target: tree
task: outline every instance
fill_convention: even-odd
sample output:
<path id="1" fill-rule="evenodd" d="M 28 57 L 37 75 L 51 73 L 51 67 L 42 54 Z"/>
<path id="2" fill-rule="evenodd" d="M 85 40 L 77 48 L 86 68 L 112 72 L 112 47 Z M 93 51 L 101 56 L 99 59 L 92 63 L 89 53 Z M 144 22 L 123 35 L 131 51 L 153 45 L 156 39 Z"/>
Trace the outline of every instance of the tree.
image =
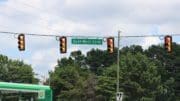
<path id="1" fill-rule="evenodd" d="M 158 71 L 160 75 L 161 73 L 162 81 L 164 84 L 168 84 L 166 83 L 172 80 L 170 79 L 172 79 L 176 80 L 170 85 L 166 86 L 169 92 L 170 90 L 172 94 L 172 96 L 170 97 L 175 98 L 173 93 L 175 93 L 175 96 L 178 97 L 180 96 L 180 66 L 179 62 L 180 60 L 180 45 L 175 43 L 173 43 L 173 49 L 172 53 L 167 53 L 164 48 L 160 45 L 154 46 L 156 45 L 154 45 L 150 47 L 145 52 L 147 56 L 151 58 L 151 59 L 155 61 L 159 61 L 158 66 Z M 164 97 L 163 97 L 161 98 L 166 98 Z M 178 98 L 176 99 L 180 99 L 180 98 Z"/>
<path id="2" fill-rule="evenodd" d="M 102 75 L 98 76 L 97 83 L 96 87 L 97 99 L 100 99 L 97 101 L 113 101 L 115 100 L 116 88 L 116 81 L 117 77 L 116 79 L 117 75 L 116 76 L 117 72 L 117 65 L 113 64 L 115 65 L 112 65 L 109 67 L 103 69 Z"/>
<path id="3" fill-rule="evenodd" d="M 134 45 L 129 47 L 125 47 L 120 50 L 121 54 L 120 59 L 120 91 L 124 92 L 125 96 L 124 97 L 124 101 L 176 101 L 175 96 L 178 97 L 179 83 L 179 72 L 177 68 L 179 68 L 179 45 L 175 44 L 174 47 L 174 52 L 170 54 L 166 53 L 161 46 L 151 46 L 148 50 L 143 50 L 141 46 Z M 51 85 L 54 90 L 55 99 L 57 97 L 61 99 L 69 101 L 73 99 L 75 101 L 114 101 L 116 92 L 117 67 L 116 63 L 117 55 L 117 48 L 113 54 L 110 54 L 106 51 L 101 50 L 97 49 L 93 49 L 86 54 L 88 55 L 84 55 L 79 51 L 75 51 L 71 53 L 70 57 L 59 60 L 54 72 L 51 73 L 51 81 L 52 79 Z"/>
<path id="4" fill-rule="evenodd" d="M 120 62 L 120 90 L 125 93 L 126 99 L 124 100 L 131 101 L 139 101 L 145 98 L 155 99 L 157 94 L 162 92 L 160 91 L 165 89 L 161 83 L 161 77 L 158 73 L 157 71 L 157 67 L 154 62 L 152 62 L 149 58 L 144 55 L 140 53 L 135 54 L 135 55 L 129 52 L 125 55 L 121 55 Z M 99 93 L 99 95 L 101 95 L 107 99 L 109 101 L 114 100 L 115 98 L 116 79 L 117 65 L 112 65 L 104 70 L 102 76 L 98 78 L 98 81 L 97 90 Z"/>
<path id="5" fill-rule="evenodd" d="M 61 67 L 57 66 L 55 69 L 55 71 L 50 74 L 51 78 L 51 85 L 54 91 L 54 100 L 56 101 L 58 99 L 71 100 L 73 99 L 74 101 L 78 101 L 83 98 L 83 88 L 86 86 L 84 85 L 89 76 L 88 71 L 86 71 L 86 70 L 82 68 L 76 67 L 73 65 L 68 65 Z"/>
<path id="6" fill-rule="evenodd" d="M 159 91 L 159 87 L 162 87 L 161 82 L 161 77 L 158 73 L 157 71 L 157 67 L 154 62 L 150 61 L 150 59 L 144 55 L 140 53 L 138 53 L 134 55 L 131 53 L 127 53 L 127 55 L 122 56 L 120 60 L 120 71 L 122 71 L 120 74 L 120 82 L 123 82 L 120 84 L 122 87 L 122 88 L 127 96 L 129 96 L 127 99 L 131 101 L 132 100 L 137 101 L 135 100 L 139 101 L 144 97 L 148 97 L 152 98 L 156 96 L 155 94 Z"/>
<path id="7" fill-rule="evenodd" d="M 105 51 L 97 49 L 92 49 L 91 51 L 87 52 L 86 61 L 87 65 L 91 66 L 90 67 L 90 70 L 96 74 L 99 75 L 101 74 L 102 69 L 104 69 L 104 67 L 107 67 L 111 65 L 115 62 L 116 62 L 117 56 L 117 49 L 115 49 L 114 53 L 110 54 L 105 50 Z"/>
<path id="8" fill-rule="evenodd" d="M 76 64 L 78 66 L 82 67 L 86 67 L 85 57 L 79 49 L 78 51 L 74 51 L 70 53 L 72 54 L 69 56 L 73 59 L 74 63 L 74 66 Z"/>
<path id="9" fill-rule="evenodd" d="M 128 53 L 136 54 L 139 53 L 144 53 L 144 52 L 141 46 L 137 45 L 134 45 L 130 46 L 129 47 L 127 46 L 122 48 L 121 50 L 121 54 L 125 54 L 124 55 Z"/>
<path id="10" fill-rule="evenodd" d="M 24 83 L 38 83 L 38 79 L 34 77 L 34 75 L 33 70 L 31 66 L 24 63 L 22 62 L 24 61 L 12 60 L 7 58 L 9 57 L 2 55 L 0 55 L 0 81 L 9 82 Z"/>

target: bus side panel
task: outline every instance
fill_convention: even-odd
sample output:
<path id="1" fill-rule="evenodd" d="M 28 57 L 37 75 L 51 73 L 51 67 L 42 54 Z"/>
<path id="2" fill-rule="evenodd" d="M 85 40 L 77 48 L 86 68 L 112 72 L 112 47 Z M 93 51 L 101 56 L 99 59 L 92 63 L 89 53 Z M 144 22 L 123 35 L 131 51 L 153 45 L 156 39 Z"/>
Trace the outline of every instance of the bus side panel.
<path id="1" fill-rule="evenodd" d="M 38 101 L 52 101 L 52 90 L 48 89 L 50 90 L 45 90 L 45 98 L 43 99 L 38 99 Z"/>
<path id="2" fill-rule="evenodd" d="M 45 100 L 43 101 L 52 101 L 52 90 L 46 90 L 45 93 Z"/>

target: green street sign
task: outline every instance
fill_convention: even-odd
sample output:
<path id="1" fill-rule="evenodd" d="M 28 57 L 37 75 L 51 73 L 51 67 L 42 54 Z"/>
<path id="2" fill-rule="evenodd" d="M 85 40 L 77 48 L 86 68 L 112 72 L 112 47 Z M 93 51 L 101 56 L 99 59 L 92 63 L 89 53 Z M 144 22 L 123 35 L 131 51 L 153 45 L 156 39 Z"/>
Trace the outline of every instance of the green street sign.
<path id="1" fill-rule="evenodd" d="M 73 44 L 77 44 L 84 45 L 84 44 L 91 45 L 102 45 L 103 41 L 102 39 L 81 39 L 75 38 L 71 40 L 72 45 Z"/>

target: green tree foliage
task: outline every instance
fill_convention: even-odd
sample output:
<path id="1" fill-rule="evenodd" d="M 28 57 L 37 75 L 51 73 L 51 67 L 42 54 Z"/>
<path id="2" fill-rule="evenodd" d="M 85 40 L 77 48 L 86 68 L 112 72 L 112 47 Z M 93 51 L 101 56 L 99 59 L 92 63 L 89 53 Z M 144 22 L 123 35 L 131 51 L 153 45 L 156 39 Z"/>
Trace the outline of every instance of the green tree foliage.
<path id="1" fill-rule="evenodd" d="M 122 48 L 121 50 L 121 54 L 125 54 L 124 55 L 128 53 L 136 54 L 137 53 L 143 53 L 143 50 L 141 46 L 137 45 L 133 45 L 129 47 L 127 46 Z"/>
<path id="2" fill-rule="evenodd" d="M 14 60 L 9 59 L 7 56 L 0 55 L 0 81 L 9 82 L 24 83 L 38 83 L 38 78 L 37 80 L 34 76 L 33 70 L 30 65 L 24 64 L 22 61 Z"/>
<path id="3" fill-rule="evenodd" d="M 120 66 L 121 67 L 120 71 L 122 71 L 120 74 L 121 79 L 120 80 L 122 87 L 125 93 L 129 98 L 128 99 L 127 97 L 128 101 L 132 101 L 132 100 L 136 101 L 140 101 L 143 97 L 151 97 L 151 98 L 155 97 L 158 92 L 160 92 L 159 87 L 162 87 L 161 82 L 161 77 L 158 73 L 157 71 L 157 67 L 153 62 L 149 60 L 149 58 L 144 55 L 140 53 L 138 53 L 135 55 L 134 55 L 131 53 L 127 53 L 127 55 L 121 57 Z"/>
<path id="4" fill-rule="evenodd" d="M 125 47 L 120 50 L 121 55 L 120 58 L 120 91 L 124 92 L 124 101 L 178 101 L 179 91 L 180 90 L 179 85 L 179 80 L 180 75 L 179 71 L 180 63 L 179 65 L 180 57 L 180 45 L 173 43 L 173 53 L 167 53 L 161 45 L 153 46 L 149 47 L 149 49 L 145 50 L 140 46 L 133 45 L 129 47 Z M 71 53 L 70 57 L 59 60 L 54 72 L 50 73 L 51 81 L 51 85 L 54 91 L 54 95 L 55 101 L 114 101 L 116 92 L 117 70 L 116 60 L 117 58 L 117 48 L 113 54 L 110 54 L 106 51 L 101 50 L 97 49 L 92 49 L 85 55 L 82 54 L 81 51 L 76 51 Z"/>
<path id="5" fill-rule="evenodd" d="M 96 74 L 98 75 L 101 74 L 102 69 L 105 69 L 102 67 L 107 67 L 112 65 L 112 64 L 116 62 L 117 56 L 117 49 L 115 49 L 115 52 L 111 54 L 109 54 L 105 49 L 105 51 L 97 49 L 92 49 L 91 51 L 87 52 L 86 62 L 89 67 L 90 65 L 90 70 Z"/>
<path id="6" fill-rule="evenodd" d="M 57 66 L 55 70 L 55 72 L 50 74 L 51 76 L 51 85 L 54 90 L 54 94 L 55 96 L 54 100 L 61 99 L 60 101 L 66 100 L 69 101 L 73 100 L 74 101 L 81 101 L 79 100 L 87 101 L 89 99 L 94 99 L 95 93 L 95 85 L 96 83 L 94 79 L 95 79 L 95 76 L 86 69 L 82 68 L 80 68 L 72 66 L 68 65 L 70 66 L 59 67 Z"/>
<path id="7" fill-rule="evenodd" d="M 174 99 L 172 98 L 176 98 L 173 96 L 179 97 L 180 95 L 180 45 L 175 43 L 173 43 L 173 49 L 172 53 L 167 53 L 161 45 L 156 46 L 154 45 L 150 47 L 149 48 L 149 49 L 145 51 L 145 54 L 149 57 L 153 59 L 155 61 L 159 61 L 158 66 L 158 72 L 161 74 L 162 80 L 165 84 L 168 84 L 168 86 L 166 86 L 167 89 L 170 94 L 168 97 L 169 98 Z M 163 99 L 163 98 L 167 100 L 167 97 L 168 96 L 162 96 L 164 97 L 160 97 L 159 99 Z M 174 81 L 174 83 L 171 82 Z M 180 98 L 179 99 L 180 101 Z"/>
<path id="8" fill-rule="evenodd" d="M 149 58 L 144 55 L 140 53 L 138 53 L 135 55 L 134 55 L 131 53 L 127 53 L 127 54 L 122 56 L 120 60 L 121 60 L 120 63 L 120 88 L 125 94 L 127 98 L 125 99 L 128 101 L 139 101 L 144 98 L 147 97 L 154 99 L 159 92 L 161 92 L 161 86 L 163 89 L 163 85 L 161 83 L 161 77 L 158 73 L 157 71 L 157 67 Z M 118 66 L 114 65 L 108 68 L 103 71 L 103 76 L 99 77 L 98 80 L 99 81 L 97 87 L 98 85 L 98 90 L 104 97 L 108 97 L 108 101 L 116 99 L 114 97 L 116 90 L 116 73 L 117 67 Z"/>

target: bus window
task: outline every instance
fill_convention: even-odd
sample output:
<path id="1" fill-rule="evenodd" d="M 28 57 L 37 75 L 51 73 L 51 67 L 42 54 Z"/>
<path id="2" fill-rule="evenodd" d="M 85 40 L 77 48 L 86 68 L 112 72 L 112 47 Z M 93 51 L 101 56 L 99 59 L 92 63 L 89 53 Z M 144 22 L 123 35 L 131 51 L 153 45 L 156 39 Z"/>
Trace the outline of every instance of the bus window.
<path id="1" fill-rule="evenodd" d="M 17 91 L 13 91 L 7 90 L 9 91 L 3 90 L 1 90 L 0 93 L 0 101 L 38 101 L 38 93 L 30 92 L 24 92 L 20 91 L 22 92 Z"/>

